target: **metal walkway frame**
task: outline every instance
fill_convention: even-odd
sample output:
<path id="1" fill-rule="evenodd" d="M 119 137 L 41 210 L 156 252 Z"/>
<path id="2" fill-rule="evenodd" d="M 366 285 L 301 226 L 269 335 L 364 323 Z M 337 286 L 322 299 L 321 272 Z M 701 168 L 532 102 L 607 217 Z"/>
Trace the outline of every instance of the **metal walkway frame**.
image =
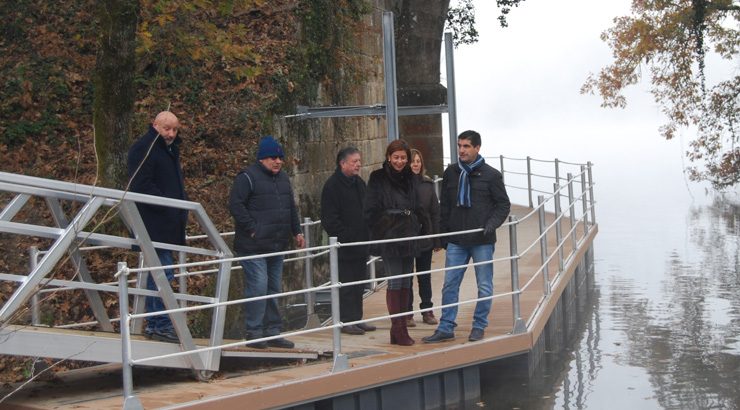
<path id="1" fill-rule="evenodd" d="M 452 32 L 444 33 L 446 73 L 447 104 L 427 106 L 398 106 L 397 97 L 398 88 L 397 84 L 394 24 L 394 13 L 385 10 L 382 16 L 383 52 L 385 91 L 386 104 L 347 106 L 317 107 L 297 106 L 297 114 L 284 116 L 288 118 L 306 119 L 313 118 L 333 118 L 363 116 L 386 116 L 387 138 L 389 143 L 399 138 L 398 116 L 448 114 L 448 125 L 450 137 L 449 146 L 451 158 L 457 158 L 457 116 Z"/>
<path id="2" fill-rule="evenodd" d="M 105 291 L 118 293 L 118 284 L 97 284 L 87 267 L 79 246 L 99 245 L 127 250 L 140 249 L 145 266 L 158 267 L 150 272 L 158 288 L 157 292 L 143 289 L 146 278 L 139 278 L 137 283 L 141 288 L 132 288 L 130 292 L 137 302 L 135 310 L 143 310 L 143 296 L 160 296 L 167 310 L 180 307 L 178 301 L 186 300 L 203 303 L 223 302 L 227 300 L 231 269 L 231 262 L 222 261 L 234 256 L 200 203 L 192 202 L 73 183 L 0 172 L 0 191 L 15 195 L 0 211 L 0 232 L 42 238 L 52 239 L 53 243 L 27 275 L 0 274 L 0 279 L 20 283 L 0 309 L 0 354 L 25 355 L 121 363 L 121 338 L 114 331 L 113 320 L 108 316 L 100 294 Z M 84 290 L 101 332 L 83 336 L 76 332 L 65 332 L 50 328 L 46 330 L 13 323 L 42 286 L 60 286 Z M 196 296 L 185 293 L 175 293 L 169 283 L 154 248 L 166 249 L 213 258 L 218 269 L 213 296 Z M 137 203 L 171 207 L 189 211 L 205 234 L 209 247 L 183 246 L 151 241 L 137 208 Z M 137 340 L 135 351 L 145 356 L 197 349 L 184 313 L 177 312 L 170 315 L 181 344 L 176 344 Z M 150 363 L 154 366 L 189 368 L 196 370 L 218 370 L 221 355 L 218 350 Z M 55 226 L 49 226 L 15 220 L 33 197 L 41 198 L 47 204 Z M 97 215 L 101 215 L 104 210 L 122 221 L 131 233 L 131 237 L 97 233 L 86 229 Z M 217 307 L 213 309 L 208 347 L 222 345 L 226 311 L 226 307 Z M 75 280 L 52 279 L 54 269 L 64 258 L 67 254 L 76 269 Z M 73 216 L 67 216 L 62 205 L 65 201 L 76 204 L 80 207 Z M 32 209 L 33 214 L 39 214 L 39 209 Z M 118 212 L 110 212 L 114 207 Z"/>

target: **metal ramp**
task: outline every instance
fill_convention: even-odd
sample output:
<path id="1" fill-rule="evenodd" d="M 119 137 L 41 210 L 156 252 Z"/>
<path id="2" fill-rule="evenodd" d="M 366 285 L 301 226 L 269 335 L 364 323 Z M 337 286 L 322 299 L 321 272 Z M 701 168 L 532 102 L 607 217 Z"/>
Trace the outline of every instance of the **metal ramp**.
<path id="1" fill-rule="evenodd" d="M 151 273 L 159 291 L 145 290 L 145 273 L 136 280 L 138 286 L 128 290 L 134 299 L 134 310 L 140 313 L 144 308 L 143 297 L 159 295 L 167 309 L 177 309 L 180 302 L 211 303 L 227 301 L 232 262 L 222 260 L 232 258 L 232 253 L 201 205 L 197 203 L 66 182 L 0 172 L 0 191 L 13 197 L 0 210 L 0 232 L 53 240 L 52 244 L 26 276 L 0 272 L 0 280 L 18 283 L 17 287 L 0 308 L 0 354 L 23 355 L 118 363 L 122 361 L 121 339 L 114 326 L 119 319 L 110 319 L 100 292 L 118 292 L 118 283 L 98 283 L 88 269 L 81 247 L 100 246 L 140 251 L 144 266 L 157 267 Z M 54 287 L 61 291 L 75 289 L 84 291 L 100 331 L 90 332 L 29 326 L 25 317 L 29 303 L 39 290 Z M 181 246 L 151 241 L 136 206 L 137 202 L 188 210 L 193 215 L 206 239 L 204 246 Z M 190 295 L 180 290 L 173 292 L 154 248 L 168 249 L 197 256 L 203 260 L 213 260 L 217 270 L 213 294 L 209 296 Z M 194 340 L 182 311 L 170 314 L 181 344 L 162 343 L 135 337 L 132 341 L 134 355 L 151 356 L 193 350 L 200 346 L 218 346 L 222 344 L 226 309 L 225 305 L 212 309 L 209 339 Z M 148 365 L 210 371 L 218 370 L 221 354 L 220 349 L 153 361 Z M 91 226 L 96 217 L 121 220 L 131 233 L 131 237 L 99 233 Z M 18 220 L 24 214 L 40 215 L 40 209 L 27 206 L 32 198 L 39 198 L 46 204 L 53 220 L 53 226 Z M 76 271 L 73 280 L 53 278 L 54 268 L 68 257 Z M 132 324 L 133 333 L 141 332 L 142 322 Z M 67 215 L 64 209 L 74 209 L 74 215 Z"/>

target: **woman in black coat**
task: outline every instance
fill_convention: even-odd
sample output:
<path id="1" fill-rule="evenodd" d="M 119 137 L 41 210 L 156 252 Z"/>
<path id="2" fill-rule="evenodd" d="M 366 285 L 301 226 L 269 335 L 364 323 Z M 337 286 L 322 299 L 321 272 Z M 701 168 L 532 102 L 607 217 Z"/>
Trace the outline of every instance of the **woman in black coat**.
<path id="1" fill-rule="evenodd" d="M 364 219 L 369 228 L 372 240 L 399 238 L 417 236 L 420 231 L 420 222 L 417 214 L 416 181 L 409 165 L 411 154 L 408 144 L 402 140 L 395 140 L 389 144 L 386 150 L 386 160 L 381 168 L 372 172 L 368 183 L 364 209 Z M 385 271 L 388 277 L 412 272 L 414 256 L 418 253 L 416 240 L 378 244 L 371 253 L 381 255 L 384 262 Z M 387 306 L 390 315 L 408 311 L 411 277 L 388 280 L 386 295 Z M 414 340 L 408 334 L 405 317 L 401 316 L 392 319 L 390 335 L 391 343 L 406 346 L 414 344 Z"/>
<path id="2" fill-rule="evenodd" d="M 417 183 L 417 198 L 421 221 L 421 230 L 420 235 L 438 234 L 440 222 L 440 204 L 435 191 L 434 182 L 426 174 L 422 154 L 417 150 L 412 148 L 410 166 Z M 415 272 L 431 270 L 432 252 L 441 249 L 439 238 L 418 240 L 419 253 L 415 258 Z M 427 273 L 416 276 L 419 290 L 420 302 L 420 309 L 432 308 L 431 274 Z M 438 323 L 432 311 L 422 312 L 423 323 L 433 325 Z M 413 311 L 413 284 L 410 291 L 408 311 Z M 407 315 L 407 326 L 416 326 L 412 315 Z"/>

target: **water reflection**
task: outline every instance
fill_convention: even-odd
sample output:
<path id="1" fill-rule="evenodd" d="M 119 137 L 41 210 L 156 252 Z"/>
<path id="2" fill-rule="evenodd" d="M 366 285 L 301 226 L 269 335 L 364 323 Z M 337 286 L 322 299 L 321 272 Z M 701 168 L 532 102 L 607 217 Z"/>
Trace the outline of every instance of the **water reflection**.
<path id="1" fill-rule="evenodd" d="M 506 359 L 494 371 L 497 375 L 483 374 L 483 402 L 486 408 L 527 409 L 659 409 L 740 409 L 740 208 L 719 200 L 711 205 L 693 208 L 670 230 L 675 238 L 663 241 L 649 229 L 637 239 L 624 242 L 625 232 L 609 231 L 607 220 L 595 253 L 605 255 L 595 263 L 595 280 L 590 297 L 580 300 L 576 306 L 577 326 L 565 335 L 563 352 L 548 352 L 532 378 L 527 378 L 527 368 L 520 358 Z"/>

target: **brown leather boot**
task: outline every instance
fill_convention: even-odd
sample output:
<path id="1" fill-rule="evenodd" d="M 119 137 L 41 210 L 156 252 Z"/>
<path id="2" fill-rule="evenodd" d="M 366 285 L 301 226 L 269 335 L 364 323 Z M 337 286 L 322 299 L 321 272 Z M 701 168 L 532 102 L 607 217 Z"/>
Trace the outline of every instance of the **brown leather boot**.
<path id="1" fill-rule="evenodd" d="M 434 325 L 438 324 L 438 322 L 434 315 L 432 311 L 422 312 L 423 321 L 425 324 Z"/>
<path id="2" fill-rule="evenodd" d="M 391 344 L 395 344 L 403 346 L 408 346 L 412 345 L 416 342 L 409 336 L 406 325 L 406 318 L 402 316 L 400 317 L 391 318 L 392 324 L 390 331 L 390 340 Z M 401 313 L 402 305 L 402 296 L 403 291 L 407 291 L 407 289 L 401 290 L 386 290 L 386 300 L 389 314 L 394 314 Z"/>
<path id="3" fill-rule="evenodd" d="M 401 289 L 400 296 L 401 294 L 401 307 L 402 311 L 410 311 L 414 309 L 411 306 L 411 289 Z M 404 335 L 414 344 L 414 340 L 410 336 L 408 332 L 408 327 L 416 327 L 416 324 L 413 319 L 413 315 L 407 315 L 405 325 L 403 328 Z M 409 320 L 413 322 L 413 326 L 409 326 Z"/>

